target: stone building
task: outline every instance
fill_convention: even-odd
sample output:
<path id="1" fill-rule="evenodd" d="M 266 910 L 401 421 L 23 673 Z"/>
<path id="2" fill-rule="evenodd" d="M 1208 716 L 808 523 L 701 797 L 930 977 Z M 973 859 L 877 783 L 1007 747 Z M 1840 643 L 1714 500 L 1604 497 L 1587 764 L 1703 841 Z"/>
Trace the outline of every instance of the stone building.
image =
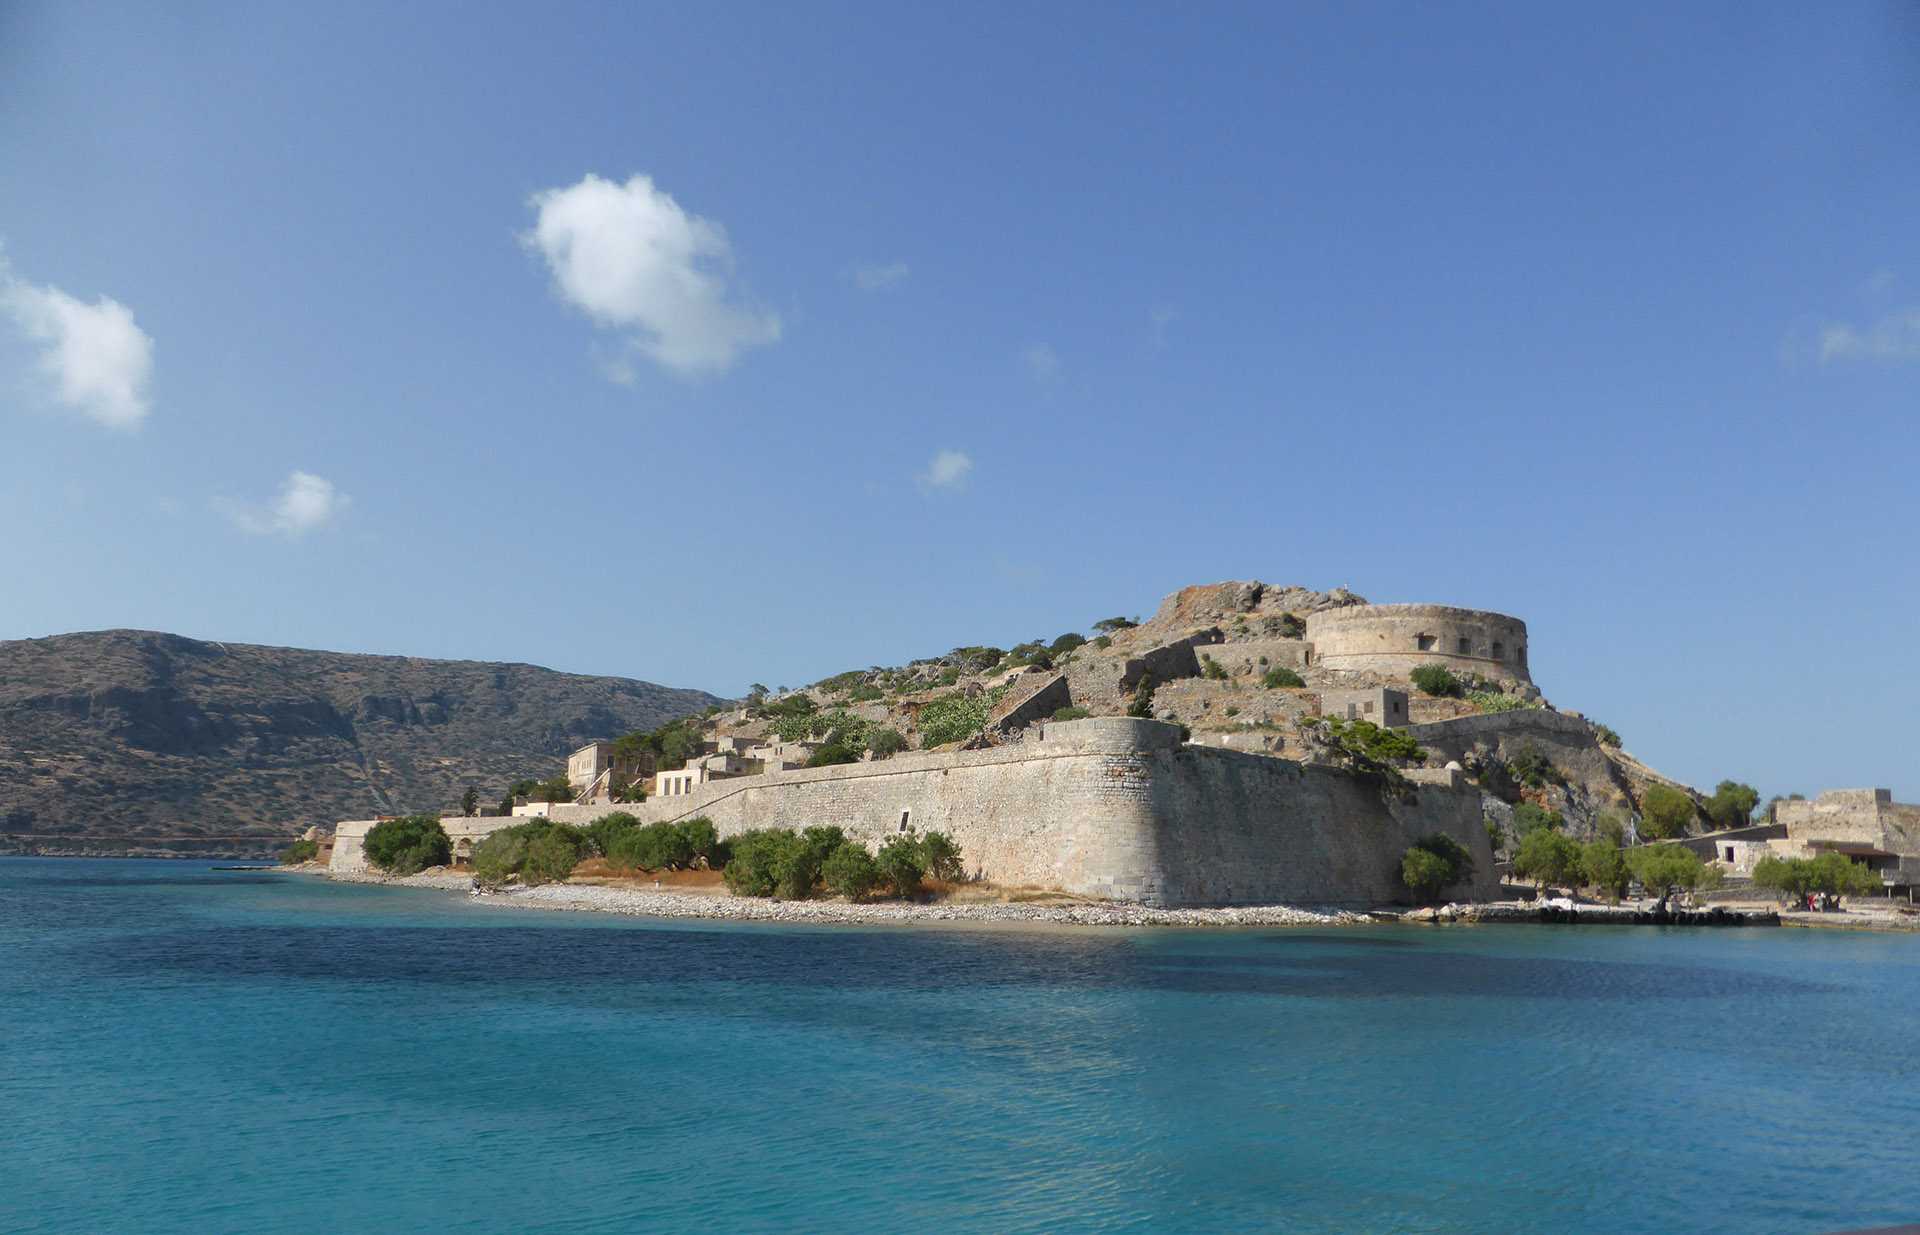
<path id="1" fill-rule="evenodd" d="M 594 740 L 573 751 L 568 758 L 567 773 L 569 785 L 576 801 L 599 802 L 611 801 L 615 792 L 627 784 L 651 776 L 654 771 L 654 759 L 648 752 L 630 756 L 616 754 L 613 742 L 603 740 Z"/>
<path id="2" fill-rule="evenodd" d="M 1376 687 L 1372 689 L 1323 691 L 1318 695 L 1321 715 L 1347 720 L 1366 720 L 1384 728 L 1403 728 L 1411 724 L 1407 692 L 1385 687 Z"/>
<path id="3" fill-rule="evenodd" d="M 1806 858 L 1829 852 L 1840 853 L 1869 867 L 1889 892 L 1903 888 L 1910 892 L 1920 881 L 1920 805 L 1893 803 L 1890 790 L 1882 788 L 1827 790 L 1811 800 L 1784 800 L 1775 804 L 1775 821 L 1786 829 L 1786 838 L 1768 841 L 1769 849 L 1779 857 Z"/>
<path id="4" fill-rule="evenodd" d="M 1306 640 L 1311 646 L 1311 664 L 1323 669 L 1364 671 L 1402 678 L 1420 665 L 1432 664 L 1530 685 L 1526 624 L 1520 619 L 1496 613 L 1429 604 L 1350 605 L 1309 613 L 1306 619 Z"/>

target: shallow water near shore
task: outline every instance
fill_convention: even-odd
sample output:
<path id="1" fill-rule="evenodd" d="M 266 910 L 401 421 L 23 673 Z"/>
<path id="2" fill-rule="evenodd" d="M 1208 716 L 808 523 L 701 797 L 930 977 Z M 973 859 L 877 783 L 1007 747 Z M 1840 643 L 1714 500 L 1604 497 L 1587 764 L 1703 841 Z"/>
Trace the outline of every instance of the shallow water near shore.
<path id="1" fill-rule="evenodd" d="M 499 911 L 451 894 L 210 869 L 200 863 L 0 859 L 0 1163 L 0 1231 L 276 1232 L 361 1230 L 570 1231 L 944 1228 L 969 1231 L 1818 1231 L 1920 1220 L 1920 937 L 1829 932 L 1587 927 L 967 930 L 783 926 Z"/>

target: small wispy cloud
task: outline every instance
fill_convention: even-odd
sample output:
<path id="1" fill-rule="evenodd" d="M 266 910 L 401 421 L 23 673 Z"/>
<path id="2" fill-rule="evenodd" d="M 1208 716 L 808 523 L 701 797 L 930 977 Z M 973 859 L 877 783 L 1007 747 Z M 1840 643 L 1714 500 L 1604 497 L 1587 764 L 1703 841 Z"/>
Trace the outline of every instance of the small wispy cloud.
<path id="1" fill-rule="evenodd" d="M 1150 316 L 1150 338 L 1153 349 L 1157 351 L 1166 348 L 1168 328 L 1178 315 L 1172 307 L 1161 306 L 1154 309 Z"/>
<path id="2" fill-rule="evenodd" d="M 213 503 L 235 526 L 249 534 L 299 536 L 315 530 L 333 521 L 350 503 L 350 499 L 325 478 L 296 469 L 290 473 L 276 496 L 265 503 L 250 503 L 227 498 L 216 498 Z"/>
<path id="3" fill-rule="evenodd" d="M 942 449 L 934 455 L 928 467 L 918 478 L 923 489 L 934 490 L 958 490 L 965 486 L 974 466 L 971 456 L 962 450 Z"/>
<path id="4" fill-rule="evenodd" d="M 131 309 L 104 295 L 89 304 L 54 286 L 37 286 L 13 276 L 4 257 L 0 255 L 0 306 L 25 336 L 40 345 L 39 368 L 49 382 L 54 401 L 100 424 L 119 429 L 136 429 L 150 412 L 149 390 L 153 365 L 153 340 L 136 323 Z"/>
<path id="5" fill-rule="evenodd" d="M 892 287 L 906 280 L 910 274 L 910 266 L 902 260 L 885 264 L 868 264 L 855 267 L 850 274 L 855 286 L 864 291 L 877 291 Z"/>
<path id="6" fill-rule="evenodd" d="M 1062 368 L 1062 362 L 1056 351 L 1047 343 L 1039 342 L 1031 345 L 1024 350 L 1023 357 L 1030 373 L 1035 379 L 1044 383 L 1056 380 L 1060 375 Z"/>
<path id="7" fill-rule="evenodd" d="M 1820 329 L 1818 336 L 1818 356 L 1822 364 L 1838 361 L 1861 360 L 1895 363 L 1920 360 L 1920 308 L 1910 308 L 1884 316 L 1870 325 L 1860 326 L 1844 323 L 1830 324 Z"/>
<path id="8" fill-rule="evenodd" d="M 521 241 L 544 258 L 559 296 L 605 329 L 628 332 L 625 345 L 675 374 L 689 376 L 726 371 L 745 349 L 775 342 L 782 336 L 779 316 L 740 305 L 729 283 L 734 258 L 724 227 L 685 210 L 646 175 L 633 175 L 622 185 L 590 173 L 573 185 L 541 191 L 530 200 L 538 219 Z M 610 380 L 630 382 L 634 376 L 631 364 L 601 363 Z"/>

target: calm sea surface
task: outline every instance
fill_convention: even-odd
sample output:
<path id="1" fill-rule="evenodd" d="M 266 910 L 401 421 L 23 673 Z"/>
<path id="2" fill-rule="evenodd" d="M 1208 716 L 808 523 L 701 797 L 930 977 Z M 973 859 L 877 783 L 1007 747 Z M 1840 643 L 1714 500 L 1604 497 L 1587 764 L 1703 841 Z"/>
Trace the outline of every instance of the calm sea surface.
<path id="1" fill-rule="evenodd" d="M 819 1230 L 1652 1231 L 1807 1232 L 1920 1219 L 1920 938 L 1822 932 L 1551 928 L 1182 931 L 874 929 L 663 923 L 485 907 L 454 896 L 158 862 L 0 859 L 0 1231 L 104 1232 Z"/>

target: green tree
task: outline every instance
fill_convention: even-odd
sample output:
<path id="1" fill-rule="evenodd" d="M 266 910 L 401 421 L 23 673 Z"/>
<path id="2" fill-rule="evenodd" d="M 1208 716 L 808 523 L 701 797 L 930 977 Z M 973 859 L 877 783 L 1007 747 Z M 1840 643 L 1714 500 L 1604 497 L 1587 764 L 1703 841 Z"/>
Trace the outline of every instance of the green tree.
<path id="1" fill-rule="evenodd" d="M 1584 883 L 1603 892 L 1615 902 L 1625 896 L 1632 875 L 1624 853 L 1618 845 L 1604 838 L 1595 838 L 1580 847 L 1580 872 Z"/>
<path id="2" fill-rule="evenodd" d="M 461 802 L 462 815 L 470 817 L 476 815 L 478 810 L 480 795 L 476 786 L 469 784 L 462 795 Z"/>
<path id="3" fill-rule="evenodd" d="M 681 835 L 684 850 L 689 856 L 689 863 L 696 862 L 701 863 L 712 869 L 719 865 L 718 858 L 721 844 L 717 830 L 711 819 L 705 816 L 696 816 L 682 821 L 677 825 Z"/>
<path id="4" fill-rule="evenodd" d="M 292 841 L 279 855 L 279 862 L 283 865 L 295 865 L 314 860 L 318 853 L 318 845 L 315 841 L 303 838 Z"/>
<path id="5" fill-rule="evenodd" d="M 1574 887 L 1580 882 L 1582 874 L 1582 854 L 1579 846 L 1564 834 L 1549 828 L 1536 828 L 1520 837 L 1513 862 L 1515 872 L 1536 881 L 1549 891 L 1555 886 Z"/>
<path id="6" fill-rule="evenodd" d="M 904 735 L 897 729 L 885 726 L 875 726 L 868 734 L 867 749 L 875 759 L 885 759 L 906 749 L 908 744 Z"/>
<path id="7" fill-rule="evenodd" d="M 452 859 L 450 842 L 437 816 L 417 814 L 381 821 L 368 831 L 363 841 L 363 850 L 369 862 L 377 868 L 391 875 L 402 876 L 416 873 L 431 866 L 445 865 Z"/>
<path id="8" fill-rule="evenodd" d="M 848 840 L 834 850 L 822 864 L 821 874 L 828 888 L 836 894 L 844 896 L 851 901 L 857 901 L 869 895 L 883 880 L 879 867 L 865 846 Z"/>
<path id="9" fill-rule="evenodd" d="M 1409 675 L 1413 685 L 1427 695 L 1439 697 L 1461 697 L 1464 693 L 1464 684 L 1457 676 L 1440 663 L 1417 666 Z"/>
<path id="10" fill-rule="evenodd" d="M 1758 792 L 1751 785 L 1723 779 L 1705 806 L 1708 817 L 1720 828 L 1729 828 L 1743 826 L 1751 822 L 1752 814 L 1759 801 Z"/>
<path id="11" fill-rule="evenodd" d="M 1720 877 L 1717 869 L 1707 865 L 1695 854 L 1682 846 L 1668 843 L 1647 845 L 1629 851 L 1627 857 L 1629 867 L 1633 874 L 1649 892 L 1656 893 L 1663 903 L 1677 890 L 1706 889 L 1717 885 Z"/>
<path id="12" fill-rule="evenodd" d="M 1094 622 L 1091 627 L 1102 634 L 1110 634 L 1138 626 L 1138 621 L 1124 617 L 1110 617 Z"/>
<path id="13" fill-rule="evenodd" d="M 612 812 L 594 819 L 586 828 L 594 851 L 610 860 L 614 858 L 616 844 L 622 836 L 635 830 L 640 826 L 637 818 L 628 812 Z"/>
<path id="14" fill-rule="evenodd" d="M 532 800 L 543 801 L 550 804 L 572 802 L 574 795 L 570 781 L 564 773 L 558 773 L 538 783 L 531 795 Z"/>
<path id="15" fill-rule="evenodd" d="M 1694 801 L 1680 790 L 1667 785 L 1657 783 L 1650 786 L 1642 799 L 1642 818 L 1645 831 L 1654 838 L 1666 839 L 1683 835 L 1697 816 Z"/>
<path id="16" fill-rule="evenodd" d="M 724 882 L 735 895 L 765 897 L 773 895 L 777 886 L 776 865 L 788 846 L 799 844 L 799 839 L 792 831 L 783 829 L 755 829 L 743 833 L 731 839 L 729 857 L 723 871 Z"/>
<path id="17" fill-rule="evenodd" d="M 1285 667 L 1275 667 L 1268 670 L 1262 677 L 1262 686 L 1268 689 L 1298 688 L 1306 686 L 1304 678 L 1295 670 Z"/>
<path id="18" fill-rule="evenodd" d="M 1594 732 L 1596 738 L 1603 747 L 1619 748 L 1622 744 L 1620 735 L 1608 725 L 1589 719 L 1589 723 Z"/>
<path id="19" fill-rule="evenodd" d="M 589 855 L 591 847 L 589 839 L 581 829 L 550 822 L 528 841 L 519 873 L 523 884 L 530 886 L 551 882 L 564 882 L 571 874 L 575 866 Z"/>
<path id="20" fill-rule="evenodd" d="M 1151 719 L 1155 688 L 1152 673 L 1143 671 L 1137 683 L 1127 709 L 1127 715 L 1134 718 Z"/>
<path id="21" fill-rule="evenodd" d="M 1417 841 L 1404 852 L 1401 865 L 1402 882 L 1422 901 L 1431 901 L 1444 887 L 1466 881 L 1473 874 L 1474 864 L 1468 850 L 1452 837 L 1442 833 L 1433 833 Z"/>
<path id="22" fill-rule="evenodd" d="M 861 760 L 862 750 L 852 746 L 830 741 L 817 748 L 809 757 L 806 766 L 813 768 L 842 765 L 856 763 Z"/>
<path id="23" fill-rule="evenodd" d="M 692 847 L 685 832 L 675 824 L 662 821 L 629 830 L 621 834 L 615 841 L 615 849 L 607 856 L 619 866 L 655 871 L 683 868 L 691 864 L 693 857 Z"/>
<path id="24" fill-rule="evenodd" d="M 963 867 L 960 848 L 947 833 L 935 830 L 925 833 L 920 840 L 921 859 L 926 870 L 936 878 L 948 882 L 958 881 L 962 877 Z"/>
<path id="25" fill-rule="evenodd" d="M 917 894 L 926 870 L 920 843 L 911 833 L 891 835 L 876 854 L 876 862 L 882 877 L 893 889 L 896 895 L 903 898 L 911 898 Z"/>
<path id="26" fill-rule="evenodd" d="M 1803 903 L 1809 894 L 1817 894 L 1822 910 L 1838 909 L 1841 896 L 1869 894 L 1880 886 L 1879 880 L 1868 867 L 1841 854 L 1828 852 L 1809 859 L 1782 858 L 1771 855 L 1763 857 L 1756 865 L 1752 876 L 1755 886 L 1776 890 L 1793 903 Z"/>
<path id="27" fill-rule="evenodd" d="M 1065 655 L 1086 644 L 1087 640 L 1084 636 L 1076 632 L 1068 632 L 1057 637 L 1049 646 L 1049 650 L 1055 658 Z"/>
<path id="28" fill-rule="evenodd" d="M 1563 828 L 1565 820 L 1559 812 L 1524 800 L 1515 806 L 1513 812 L 1514 827 L 1517 834 L 1522 836 L 1541 828 L 1556 830 Z"/>
<path id="29" fill-rule="evenodd" d="M 1084 707 L 1069 705 L 1057 709 L 1050 718 L 1054 721 L 1062 722 L 1089 718 L 1093 714 Z"/>

